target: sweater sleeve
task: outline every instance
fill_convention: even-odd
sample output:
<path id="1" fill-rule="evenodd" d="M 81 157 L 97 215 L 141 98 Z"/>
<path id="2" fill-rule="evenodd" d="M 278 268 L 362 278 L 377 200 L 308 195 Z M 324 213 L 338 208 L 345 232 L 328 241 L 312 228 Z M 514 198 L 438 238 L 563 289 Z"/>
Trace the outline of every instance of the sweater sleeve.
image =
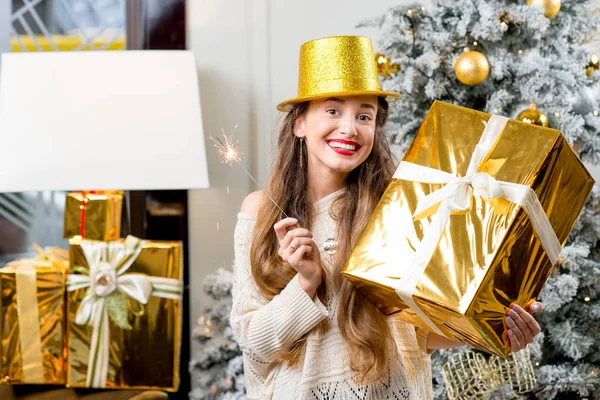
<path id="1" fill-rule="evenodd" d="M 275 361 L 274 356 L 277 352 L 287 349 L 298 339 L 313 329 L 317 324 L 328 316 L 328 311 L 316 296 L 314 302 L 299 284 L 298 275 L 293 278 L 281 292 L 269 301 L 259 293 L 251 275 L 250 262 L 250 248 L 255 219 L 253 214 L 239 213 L 234 238 L 235 253 L 234 270 L 234 279 L 232 291 L 233 302 L 230 321 L 233 330 L 246 358 L 246 362 L 251 363 L 255 373 L 265 379 L 269 369 L 268 365 Z"/>
<path id="2" fill-rule="evenodd" d="M 428 354 L 429 355 L 433 353 L 434 349 L 427 349 L 427 344 L 430 333 L 430 331 L 420 327 L 415 327 L 417 342 L 421 351 Z"/>
<path id="3" fill-rule="evenodd" d="M 429 330 L 405 322 L 399 318 L 400 314 L 398 313 L 390 316 L 389 318 L 392 323 L 392 325 L 396 330 L 396 334 L 398 335 L 398 339 L 403 342 L 400 346 L 404 351 L 411 348 L 419 351 L 424 356 L 430 356 L 434 350 L 427 350 L 427 344 L 430 332 Z"/>

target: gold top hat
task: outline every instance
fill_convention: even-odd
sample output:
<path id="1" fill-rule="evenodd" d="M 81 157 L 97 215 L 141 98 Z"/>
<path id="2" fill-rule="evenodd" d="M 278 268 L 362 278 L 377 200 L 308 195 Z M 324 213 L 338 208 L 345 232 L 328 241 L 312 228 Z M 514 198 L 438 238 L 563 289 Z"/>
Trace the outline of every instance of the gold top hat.
<path id="1" fill-rule="evenodd" d="M 401 96 L 398 92 L 381 91 L 372 44 L 369 38 L 357 36 L 336 36 L 313 40 L 303 44 L 300 49 L 299 75 L 297 97 L 280 103 L 276 108 L 280 111 L 289 111 L 294 104 L 310 100 L 334 96 L 365 95 L 385 96 L 388 101 L 398 100 Z"/>

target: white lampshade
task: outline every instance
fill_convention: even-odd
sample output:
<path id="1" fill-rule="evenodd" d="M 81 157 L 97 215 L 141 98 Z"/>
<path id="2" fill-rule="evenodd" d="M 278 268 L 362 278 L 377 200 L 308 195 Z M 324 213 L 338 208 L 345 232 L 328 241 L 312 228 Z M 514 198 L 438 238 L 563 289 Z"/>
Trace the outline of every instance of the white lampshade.
<path id="1" fill-rule="evenodd" d="M 132 190 L 205 188 L 209 185 L 194 53 L 187 51 L 97 51 L 89 52 L 2 53 L 0 80 L 0 192 L 55 190 L 94 190 L 113 189 Z"/>

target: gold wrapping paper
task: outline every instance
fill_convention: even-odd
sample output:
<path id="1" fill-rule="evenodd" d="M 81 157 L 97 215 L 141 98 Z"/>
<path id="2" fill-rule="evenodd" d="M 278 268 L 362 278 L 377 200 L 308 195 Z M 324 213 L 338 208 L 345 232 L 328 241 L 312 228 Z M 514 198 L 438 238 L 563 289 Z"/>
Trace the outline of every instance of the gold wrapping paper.
<path id="1" fill-rule="evenodd" d="M 552 265 L 532 227 L 529 217 L 521 207 L 502 199 L 486 201 L 474 193 L 469 211 L 451 215 L 434 252 L 419 280 L 413 295 L 415 302 L 448 338 L 463 341 L 484 351 L 504 357 L 511 351 L 507 338 L 503 337 L 505 312 L 512 302 L 524 306 L 539 294 L 552 269 Z M 486 172 L 498 180 L 517 183 L 531 187 L 538 197 L 561 244 L 565 243 L 594 182 L 590 175 L 559 131 L 511 120 L 478 171 Z M 398 318 L 419 326 L 428 327 L 402 301 L 395 290 L 402 277 L 398 271 L 400 263 L 410 262 L 423 235 L 423 230 L 431 221 L 431 216 L 413 221 L 413 214 L 419 199 L 440 188 L 442 184 L 431 184 L 393 179 L 381 199 L 342 273 L 386 314 L 399 313 Z M 456 176 L 464 176 L 474 149 L 490 116 L 485 113 L 435 101 L 403 160 L 450 173 Z"/>
<path id="2" fill-rule="evenodd" d="M 83 238 L 93 240 L 116 240 L 120 237 L 123 191 L 100 191 L 98 192 L 74 192 L 66 194 L 66 199 L 64 219 L 63 237 L 70 238 L 83 236 Z"/>
<path id="3" fill-rule="evenodd" d="M 59 384 L 64 385 L 66 381 L 66 354 L 64 350 L 66 343 L 64 311 L 65 276 L 68 267 L 67 250 L 54 248 L 46 252 L 39 251 L 37 258 L 18 260 L 10 263 L 0 270 L 0 321 L 1 325 L 0 336 L 0 382 L 13 384 L 20 383 Z"/>
<path id="4" fill-rule="evenodd" d="M 127 297 L 129 305 L 129 320 L 132 330 L 123 330 L 110 321 L 110 347 L 108 373 L 106 384 L 107 388 L 157 389 L 169 391 L 177 391 L 179 384 L 179 364 L 182 322 L 181 300 L 168 299 L 151 296 L 146 306 Z M 87 289 L 80 289 L 67 293 L 68 343 L 69 354 L 67 376 L 67 382 L 70 387 L 85 387 L 93 326 L 75 324 L 75 316 Z M 182 242 L 145 241 L 141 252 L 127 273 L 140 273 L 150 276 L 183 279 Z M 70 240 L 70 262 L 71 268 L 79 266 L 89 267 L 80 244 L 80 239 L 75 238 Z"/>

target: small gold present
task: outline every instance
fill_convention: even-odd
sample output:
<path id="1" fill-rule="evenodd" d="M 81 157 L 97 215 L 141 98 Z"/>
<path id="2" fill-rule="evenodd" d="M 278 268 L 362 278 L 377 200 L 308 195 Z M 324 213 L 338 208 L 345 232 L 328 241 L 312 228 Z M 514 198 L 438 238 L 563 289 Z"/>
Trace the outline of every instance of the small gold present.
<path id="1" fill-rule="evenodd" d="M 559 131 L 436 101 L 432 106 L 345 266 L 343 274 L 387 315 L 400 311 L 399 318 L 452 339 L 462 341 L 487 352 L 504 357 L 511 351 L 505 336 L 505 310 L 513 303 L 524 306 L 538 296 L 560 253 L 594 183 L 593 179 Z"/>
<path id="2" fill-rule="evenodd" d="M 63 237 L 68 238 L 78 237 L 93 240 L 116 240 L 120 237 L 123 191 L 85 191 L 83 192 L 74 192 L 66 194 L 66 199 L 64 219 Z"/>
<path id="3" fill-rule="evenodd" d="M 73 387 L 158 389 L 176 392 L 179 384 L 179 364 L 182 322 L 181 300 L 183 291 L 182 242 L 173 242 L 141 240 L 130 236 L 123 240 L 106 242 L 75 239 L 70 239 L 70 259 L 71 273 L 67 276 L 68 355 L 67 385 Z"/>
<path id="4" fill-rule="evenodd" d="M 64 350 L 66 322 L 64 316 L 65 275 L 68 269 L 68 251 L 56 248 L 45 251 L 36 246 L 38 254 L 35 258 L 15 260 L 0 270 L 0 306 L 0 382 L 9 383 L 66 384 L 66 355 Z"/>

